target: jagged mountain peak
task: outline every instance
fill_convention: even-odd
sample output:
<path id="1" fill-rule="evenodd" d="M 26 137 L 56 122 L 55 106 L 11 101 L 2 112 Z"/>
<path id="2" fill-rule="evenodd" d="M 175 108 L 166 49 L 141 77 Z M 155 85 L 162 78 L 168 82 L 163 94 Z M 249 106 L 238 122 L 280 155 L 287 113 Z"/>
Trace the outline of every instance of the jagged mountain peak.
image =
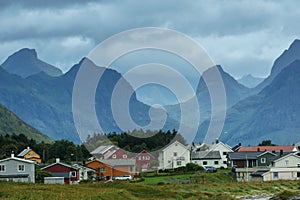
<path id="1" fill-rule="evenodd" d="M 37 74 L 43 71 L 44 72 L 51 76 L 58 76 L 62 75 L 62 71 L 59 69 L 45 62 L 40 60 L 37 55 L 37 53 L 35 49 L 24 48 L 9 56 L 1 66 L 4 69 L 8 72 L 22 77 L 22 78 L 26 78 L 35 74 Z"/>

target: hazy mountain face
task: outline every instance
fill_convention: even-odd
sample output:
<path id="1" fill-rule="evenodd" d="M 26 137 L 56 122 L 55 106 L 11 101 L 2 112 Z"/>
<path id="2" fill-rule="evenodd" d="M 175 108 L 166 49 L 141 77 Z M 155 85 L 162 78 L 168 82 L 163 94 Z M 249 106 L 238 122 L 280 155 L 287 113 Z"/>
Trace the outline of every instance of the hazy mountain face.
<path id="1" fill-rule="evenodd" d="M 285 68 L 278 75 L 269 86 L 265 88 L 258 94 L 247 98 L 239 102 L 227 111 L 227 113 L 224 130 L 221 136 L 221 140 L 227 142 L 232 145 L 238 144 L 240 142 L 246 145 L 250 144 L 252 145 L 257 144 L 263 140 L 270 139 L 277 144 L 291 144 L 300 140 L 300 136 L 298 133 L 300 126 L 300 102 L 298 101 L 300 96 L 300 61 L 296 60 Z M 204 132 L 207 128 L 209 121 L 206 121 L 200 125 L 200 132 Z M 204 135 L 199 134 L 197 138 L 200 140 Z"/>
<path id="2" fill-rule="evenodd" d="M 286 67 L 294 61 L 298 59 L 300 59 L 300 40 L 297 39 L 293 41 L 293 42 L 288 49 L 283 52 L 275 61 L 272 67 L 271 74 L 261 83 L 255 88 L 256 93 L 260 92 L 261 90 L 271 83 L 276 76 Z"/>
<path id="3" fill-rule="evenodd" d="M 15 53 L 7 58 L 7 60 L 1 65 L 3 69 L 12 74 L 15 74 L 25 78 L 38 73 L 43 72 L 51 76 L 58 76 L 62 75 L 62 71 L 59 69 L 53 66 L 38 59 L 36 51 L 33 49 L 24 48 Z"/>
<path id="4" fill-rule="evenodd" d="M 241 78 L 237 80 L 239 83 L 249 88 L 253 88 L 257 86 L 259 84 L 264 80 L 264 78 L 256 77 L 255 77 L 250 74 L 246 75 L 245 75 Z"/>

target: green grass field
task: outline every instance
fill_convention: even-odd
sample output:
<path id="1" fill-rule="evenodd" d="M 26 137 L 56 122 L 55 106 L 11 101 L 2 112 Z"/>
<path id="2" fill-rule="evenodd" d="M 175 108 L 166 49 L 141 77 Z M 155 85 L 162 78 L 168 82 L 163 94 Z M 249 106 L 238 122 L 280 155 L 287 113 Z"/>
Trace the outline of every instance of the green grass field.
<path id="1" fill-rule="evenodd" d="M 184 180 L 189 178 L 191 174 L 178 175 L 172 176 L 150 177 L 146 177 L 144 182 L 136 183 L 131 183 L 126 181 L 122 182 L 104 183 L 88 183 L 76 185 L 54 185 L 32 184 L 5 182 L 0 182 L 0 199 L 32 199 L 36 200 L 43 199 L 61 199 L 65 200 L 70 199 L 84 199 L 88 200 L 97 199 L 177 199 L 219 199 L 234 199 L 238 196 L 242 196 L 254 194 L 277 194 L 283 192 L 286 194 L 292 193 L 293 194 L 300 192 L 300 181 L 289 181 L 259 182 L 242 183 L 232 182 L 232 179 L 224 173 L 217 173 L 215 174 L 199 174 L 205 176 L 204 181 L 196 184 L 166 183 L 162 184 L 165 180 L 172 179 Z"/>

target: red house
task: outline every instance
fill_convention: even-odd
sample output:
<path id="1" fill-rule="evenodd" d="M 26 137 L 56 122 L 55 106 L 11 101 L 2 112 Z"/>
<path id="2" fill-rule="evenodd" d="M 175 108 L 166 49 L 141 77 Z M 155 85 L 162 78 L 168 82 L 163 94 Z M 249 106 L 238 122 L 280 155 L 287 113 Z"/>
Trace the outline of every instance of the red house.
<path id="1" fill-rule="evenodd" d="M 133 157 L 126 151 L 120 148 L 119 148 L 115 149 L 116 150 L 110 152 L 110 153 L 105 155 L 104 159 L 129 159 Z"/>
<path id="2" fill-rule="evenodd" d="M 145 150 L 142 151 L 138 154 L 137 154 L 135 158 L 136 160 L 136 169 L 138 172 L 142 172 L 145 171 L 150 170 L 150 164 L 155 158 L 155 157 Z"/>
<path id="3" fill-rule="evenodd" d="M 73 166 L 63 163 L 60 162 L 58 158 L 56 161 L 56 162 L 40 169 L 51 173 L 53 177 L 63 177 L 64 179 L 64 183 L 67 184 L 71 184 L 78 183 L 79 181 L 79 169 Z"/>

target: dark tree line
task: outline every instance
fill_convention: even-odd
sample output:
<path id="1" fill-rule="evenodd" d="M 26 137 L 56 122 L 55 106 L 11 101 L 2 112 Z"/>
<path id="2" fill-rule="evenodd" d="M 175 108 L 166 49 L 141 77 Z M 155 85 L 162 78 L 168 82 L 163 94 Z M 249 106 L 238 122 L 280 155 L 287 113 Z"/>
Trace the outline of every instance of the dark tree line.
<path id="1" fill-rule="evenodd" d="M 23 150 L 28 147 L 32 149 L 41 156 L 43 162 L 50 163 L 55 161 L 55 158 L 59 158 L 63 161 L 67 162 L 76 161 L 81 162 L 88 159 L 91 155 L 87 150 L 84 145 L 77 145 L 70 141 L 64 140 L 58 140 L 51 143 L 43 143 L 45 142 L 38 143 L 32 139 L 28 139 L 24 134 L 16 135 L 14 134 L 10 136 L 8 134 L 4 136 L 0 134 L 0 158 L 10 157 L 13 152 L 16 156 Z"/>
<path id="2" fill-rule="evenodd" d="M 107 134 L 94 134 L 91 138 L 91 136 L 88 137 L 85 144 L 91 151 L 101 145 L 108 145 L 104 141 L 108 138 L 111 143 L 127 151 L 133 152 L 137 153 L 143 150 L 152 151 L 156 151 L 169 144 L 172 140 L 177 140 L 184 144 L 187 144 L 184 138 L 174 130 L 165 132 L 161 130 L 157 132 L 153 131 L 134 130 L 132 131 L 124 132 L 120 134 L 114 132 Z"/>

